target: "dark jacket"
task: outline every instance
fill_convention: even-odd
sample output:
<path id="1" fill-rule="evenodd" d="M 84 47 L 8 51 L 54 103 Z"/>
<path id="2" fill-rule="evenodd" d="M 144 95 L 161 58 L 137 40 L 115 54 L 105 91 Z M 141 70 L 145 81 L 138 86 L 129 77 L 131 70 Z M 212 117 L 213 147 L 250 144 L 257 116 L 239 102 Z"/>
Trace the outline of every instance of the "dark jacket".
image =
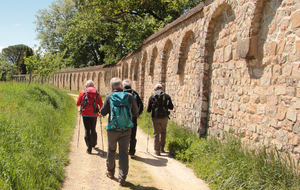
<path id="1" fill-rule="evenodd" d="M 107 116 L 105 115 L 109 114 L 109 116 L 108 120 L 110 121 L 110 94 L 107 95 L 102 108 L 101 108 L 100 112 L 103 116 Z M 128 93 L 130 101 L 130 105 L 132 114 L 133 117 L 137 117 L 138 116 L 138 112 L 139 110 L 135 100 L 131 94 L 129 93 Z M 114 90 L 112 93 L 118 92 L 122 92 L 124 90 L 120 89 L 116 89 L 118 90 Z"/>
<path id="2" fill-rule="evenodd" d="M 174 107 L 170 96 L 167 94 L 165 94 L 166 107 L 164 107 L 168 110 L 173 110 Z M 152 118 L 154 114 L 152 110 L 155 108 L 153 106 L 154 102 L 153 100 L 153 96 L 154 95 L 150 96 L 148 103 L 147 112 L 151 112 L 152 111 Z M 164 92 L 161 90 L 157 90 L 158 92 L 160 91 Z"/>
<path id="3" fill-rule="evenodd" d="M 139 109 L 139 111 L 138 116 L 142 114 L 143 110 L 143 103 L 138 93 L 132 89 L 127 87 L 126 87 L 123 89 L 125 93 L 126 92 L 131 93 L 136 101 L 137 105 Z"/>

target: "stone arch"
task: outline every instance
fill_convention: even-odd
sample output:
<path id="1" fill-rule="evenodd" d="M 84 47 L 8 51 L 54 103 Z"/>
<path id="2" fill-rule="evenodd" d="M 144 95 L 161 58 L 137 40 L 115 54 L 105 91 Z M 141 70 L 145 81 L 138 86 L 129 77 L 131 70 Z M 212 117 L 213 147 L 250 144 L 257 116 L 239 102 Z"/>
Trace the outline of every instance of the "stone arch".
<path id="1" fill-rule="evenodd" d="M 77 82 L 76 80 L 77 86 L 76 84 L 77 88 L 77 91 L 81 90 L 80 89 L 80 80 L 81 74 L 79 72 L 77 75 Z"/>
<path id="2" fill-rule="evenodd" d="M 128 78 L 128 66 L 127 62 L 125 63 L 123 63 L 123 70 L 122 68 L 123 72 L 123 79 Z"/>
<path id="3" fill-rule="evenodd" d="M 136 81 L 138 80 L 138 74 L 139 76 L 138 70 L 139 66 L 139 62 L 138 58 L 135 62 L 135 64 L 133 66 L 133 80 Z"/>
<path id="4" fill-rule="evenodd" d="M 192 49 L 192 45 L 196 43 L 194 32 L 190 30 L 191 31 L 186 32 L 186 33 L 182 40 L 179 52 L 178 70 L 173 72 L 180 75 L 180 84 L 182 85 L 184 84 L 185 74 L 187 71 L 186 66 L 187 68 L 187 61 L 190 53 L 191 54 L 193 55 L 194 53 Z"/>
<path id="5" fill-rule="evenodd" d="M 98 78 L 97 80 L 98 84 L 97 88 L 100 93 L 101 83 L 101 72 L 98 72 L 98 76 L 97 74 Z"/>
<path id="6" fill-rule="evenodd" d="M 145 83 L 145 70 L 147 59 L 147 51 L 144 51 L 141 64 L 140 71 L 141 69 L 140 85 L 141 86 L 140 91 L 140 96 L 143 101 L 144 97 Z"/>
<path id="7" fill-rule="evenodd" d="M 201 124 L 200 129 L 201 127 L 200 133 L 205 135 L 207 127 L 212 127 L 212 122 L 209 122 L 211 117 L 210 112 L 210 107 L 212 107 L 212 91 L 214 90 L 219 92 L 222 87 L 218 86 L 212 87 L 213 82 L 212 75 L 212 71 L 214 67 L 216 72 L 221 81 L 227 81 L 227 79 L 224 79 L 225 73 L 223 65 L 232 59 L 232 42 L 234 42 L 234 32 L 231 36 L 230 30 L 225 30 L 224 27 L 232 27 L 233 31 L 237 32 L 235 28 L 239 28 L 233 24 L 236 18 L 235 14 L 231 6 L 226 3 L 221 3 L 217 8 L 212 15 L 208 26 L 207 31 L 205 42 L 205 61 L 203 81 L 202 98 L 202 103 Z M 213 67 L 213 63 L 217 63 Z M 228 85 L 227 83 L 223 86 Z"/>
<path id="8" fill-rule="evenodd" d="M 158 50 L 156 46 L 155 46 L 152 51 L 151 57 L 149 65 L 148 74 L 153 77 L 154 75 L 154 73 L 155 63 L 158 56 Z"/>
<path id="9" fill-rule="evenodd" d="M 92 77 L 91 81 L 92 79 L 95 83 L 96 81 L 95 82 L 96 74 L 97 73 L 93 72 Z"/>
<path id="10" fill-rule="evenodd" d="M 88 71 L 86 80 L 91 80 L 91 73 L 89 72 Z"/>
<path id="11" fill-rule="evenodd" d="M 168 64 L 170 60 L 172 51 L 173 49 L 173 45 L 170 39 L 168 39 L 165 44 L 163 51 L 163 55 L 161 63 L 161 69 L 160 82 L 163 86 L 166 92 L 167 92 L 167 84 L 166 79 L 167 81 L 167 76 Z"/>
<path id="12" fill-rule="evenodd" d="M 134 68 L 133 64 L 134 66 L 134 62 L 133 59 L 128 67 L 129 69 L 129 77 L 128 77 L 131 81 L 133 78 L 133 66 Z"/>

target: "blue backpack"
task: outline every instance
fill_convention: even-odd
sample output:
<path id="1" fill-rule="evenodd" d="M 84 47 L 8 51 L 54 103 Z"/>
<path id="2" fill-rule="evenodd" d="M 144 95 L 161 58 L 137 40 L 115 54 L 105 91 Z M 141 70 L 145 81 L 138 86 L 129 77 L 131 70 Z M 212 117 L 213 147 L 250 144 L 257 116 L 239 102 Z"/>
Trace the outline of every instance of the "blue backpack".
<path id="1" fill-rule="evenodd" d="M 115 129 L 119 131 L 123 131 L 127 129 L 129 127 L 133 127 L 132 117 L 132 113 L 131 113 L 129 96 L 127 92 L 116 92 L 114 93 L 110 93 L 110 119 L 108 125 L 106 126 L 106 130 Z"/>

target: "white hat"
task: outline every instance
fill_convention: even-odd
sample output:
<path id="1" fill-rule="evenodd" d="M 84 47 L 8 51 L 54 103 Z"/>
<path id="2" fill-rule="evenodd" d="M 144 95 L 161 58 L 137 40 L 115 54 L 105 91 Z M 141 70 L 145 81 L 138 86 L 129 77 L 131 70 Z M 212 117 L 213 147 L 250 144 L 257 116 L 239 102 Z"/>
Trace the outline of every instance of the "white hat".
<path id="1" fill-rule="evenodd" d="M 156 84 L 154 88 L 155 90 L 160 89 L 164 88 L 163 87 L 159 82 L 158 84 Z"/>

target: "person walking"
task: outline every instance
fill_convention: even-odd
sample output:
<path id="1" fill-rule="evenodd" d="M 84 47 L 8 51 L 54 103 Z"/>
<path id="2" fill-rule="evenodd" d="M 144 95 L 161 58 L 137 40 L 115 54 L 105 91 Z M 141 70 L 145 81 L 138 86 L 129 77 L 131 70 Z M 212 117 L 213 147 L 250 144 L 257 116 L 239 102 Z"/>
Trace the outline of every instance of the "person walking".
<path id="1" fill-rule="evenodd" d="M 80 107 L 80 113 L 83 119 L 83 121 L 85 129 L 85 137 L 84 137 L 87 147 L 87 153 L 90 154 L 92 153 L 92 147 L 95 147 L 97 144 L 97 135 L 96 128 L 97 118 L 99 115 L 98 113 L 101 108 L 103 104 L 101 97 L 99 93 L 94 86 L 94 82 L 92 80 L 88 80 L 86 83 L 86 89 L 80 92 L 79 96 L 76 103 L 78 107 L 79 105 Z"/>
<path id="2" fill-rule="evenodd" d="M 126 92 L 131 93 L 136 101 L 137 105 L 139 109 L 139 112 L 137 117 L 132 117 L 133 127 L 131 131 L 130 143 L 129 150 L 129 154 L 133 159 L 135 156 L 136 148 L 137 138 L 136 140 L 137 125 L 137 121 L 138 117 L 142 114 L 143 110 L 143 103 L 139 95 L 136 91 L 132 89 L 132 82 L 130 79 L 126 79 L 122 81 L 123 87 L 123 91 Z"/>
<path id="3" fill-rule="evenodd" d="M 166 135 L 166 131 L 169 115 L 170 114 L 169 109 L 173 111 L 173 104 L 171 98 L 168 94 L 165 94 L 163 90 L 163 86 L 160 84 L 156 84 L 154 88 L 154 93 L 149 99 L 148 103 L 147 112 L 151 112 L 154 137 L 154 146 L 155 154 L 160 157 L 160 153 L 165 153 L 164 147 L 165 145 Z"/>
<path id="4" fill-rule="evenodd" d="M 138 108 L 136 102 L 131 94 L 123 91 L 121 81 L 119 78 L 115 77 L 116 78 L 112 78 L 110 82 L 113 92 L 107 95 L 103 106 L 100 111 L 100 117 L 105 116 L 109 113 L 108 124 L 106 127 L 108 140 L 108 148 L 106 161 L 107 169 L 106 176 L 114 180 L 115 168 L 115 156 L 118 142 L 119 148 L 119 170 L 118 181 L 120 186 L 124 186 L 128 171 L 129 166 L 128 165 L 128 148 L 130 139 L 131 131 L 132 126 L 133 128 L 132 117 L 138 116 Z"/>

